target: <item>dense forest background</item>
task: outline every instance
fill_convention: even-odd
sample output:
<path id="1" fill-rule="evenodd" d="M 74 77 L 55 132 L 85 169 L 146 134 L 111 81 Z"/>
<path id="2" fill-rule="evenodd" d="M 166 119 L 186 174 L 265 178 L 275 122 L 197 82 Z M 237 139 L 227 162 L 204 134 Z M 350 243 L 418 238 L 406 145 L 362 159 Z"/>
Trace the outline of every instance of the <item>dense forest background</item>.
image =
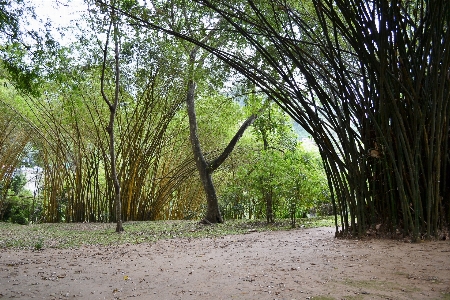
<path id="1" fill-rule="evenodd" d="M 62 33 L 77 34 L 76 41 L 64 47 L 49 35 L 41 36 L 42 32 L 36 31 L 35 36 L 43 39 L 31 44 L 34 49 L 25 49 L 26 32 L 21 45 L 14 39 L 3 47 L 3 83 L 0 89 L 2 137 L 1 149 L 2 181 L 0 216 L 4 219 L 22 223 L 33 222 L 110 222 L 116 220 L 114 206 L 114 189 L 111 177 L 108 137 L 106 129 L 109 119 L 108 107 L 103 101 L 101 92 L 102 52 L 105 42 L 101 37 L 105 34 L 104 27 L 108 25 L 100 11 L 91 14 L 81 14 L 85 24 L 80 30 L 64 28 Z M 122 24 L 124 33 L 120 33 L 120 64 L 121 73 L 119 102 L 114 130 L 116 134 L 117 171 L 120 183 L 123 220 L 200 219 L 205 211 L 205 195 L 199 180 L 189 139 L 189 126 L 185 104 L 187 79 L 185 43 L 153 31 Z M 234 151 L 214 177 L 222 212 L 225 218 L 265 218 L 267 210 L 267 198 L 276 218 L 302 217 L 313 207 L 323 208 L 328 215 L 330 198 L 325 175 L 318 152 L 304 133 L 301 137 L 293 128 L 293 122 L 279 107 L 271 102 L 251 128 L 247 131 Z M 212 156 L 225 147 L 245 118 L 268 101 L 264 93 L 256 93 L 253 86 L 211 57 L 199 76 L 196 105 L 199 137 L 206 156 Z M 38 178 L 31 192 L 19 188 L 25 184 L 25 170 Z M 106 59 L 106 77 L 113 77 L 113 56 Z M 105 92 L 110 95 L 114 92 L 113 79 L 106 79 Z M 223 72 L 213 68 L 224 68 Z"/>
<path id="2" fill-rule="evenodd" d="M 58 27 L 49 20 L 41 21 L 33 8 L 33 1 L 10 0 L 1 5 L 1 54 L 0 123 L 2 135 L 0 141 L 0 215 L 2 219 L 20 222 L 108 222 L 115 221 L 204 218 L 209 224 L 229 218 L 264 218 L 271 223 L 276 218 L 297 218 L 309 213 L 335 214 L 337 235 L 362 235 L 370 228 L 411 234 L 415 239 L 434 236 L 447 227 L 450 220 L 449 152 L 450 44 L 450 4 L 445 1 L 329 0 L 293 1 L 236 1 L 231 3 L 211 0 L 181 1 L 85 1 L 78 7 L 73 1 L 53 3 L 78 10 L 77 18 L 67 27 Z M 42 178 L 32 196 L 21 191 L 24 181 L 19 169 L 22 164 L 33 167 Z"/>

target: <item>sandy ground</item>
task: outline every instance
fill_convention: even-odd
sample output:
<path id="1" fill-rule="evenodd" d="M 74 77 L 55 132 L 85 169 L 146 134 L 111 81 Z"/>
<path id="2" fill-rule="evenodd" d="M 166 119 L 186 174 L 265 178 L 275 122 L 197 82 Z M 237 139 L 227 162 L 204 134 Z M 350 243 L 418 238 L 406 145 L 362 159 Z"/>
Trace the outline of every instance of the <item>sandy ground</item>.
<path id="1" fill-rule="evenodd" d="M 0 250 L 0 299 L 66 299 L 70 298 L 93 299 L 271 299 L 450 299 L 450 241 L 412 243 L 390 240 L 347 240 L 335 239 L 333 228 L 317 228 L 280 232 L 256 232 L 248 234 L 204 239 L 175 239 L 146 244 L 109 247 L 97 247 L 89 246 L 74 250 L 47 249 L 39 251 Z"/>

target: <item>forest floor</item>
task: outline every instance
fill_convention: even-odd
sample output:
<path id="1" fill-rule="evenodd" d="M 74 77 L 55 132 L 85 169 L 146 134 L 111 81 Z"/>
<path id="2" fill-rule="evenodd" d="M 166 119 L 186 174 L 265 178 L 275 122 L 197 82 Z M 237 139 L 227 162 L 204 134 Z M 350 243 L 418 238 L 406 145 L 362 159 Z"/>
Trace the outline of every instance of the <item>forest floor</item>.
<path id="1" fill-rule="evenodd" d="M 33 299 L 259 299 L 450 299 L 450 241 L 431 241 L 412 243 L 402 240 L 380 239 L 335 239 L 333 228 L 317 228 L 267 232 L 250 232 L 243 234 L 204 238 L 176 238 L 138 244 L 128 244 L 117 246 L 82 246 L 72 249 L 60 249 L 48 248 L 41 250 L 0 249 L 0 298 Z"/>

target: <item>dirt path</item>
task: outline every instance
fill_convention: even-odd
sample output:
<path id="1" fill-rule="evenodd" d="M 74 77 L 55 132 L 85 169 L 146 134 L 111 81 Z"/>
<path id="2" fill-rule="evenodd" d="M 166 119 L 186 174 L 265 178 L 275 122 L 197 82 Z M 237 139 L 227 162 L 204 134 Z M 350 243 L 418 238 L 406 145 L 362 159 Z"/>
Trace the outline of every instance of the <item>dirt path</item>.
<path id="1" fill-rule="evenodd" d="M 0 250 L 0 298 L 31 299 L 159 299 L 372 299 L 450 299 L 450 241 L 428 242 L 414 244 L 390 240 L 339 240 L 334 238 L 334 231 L 330 228 L 319 228 L 280 232 L 253 233 L 210 239 L 175 239 L 146 244 L 111 247 L 85 247 L 75 250 L 46 249 L 41 251 Z"/>

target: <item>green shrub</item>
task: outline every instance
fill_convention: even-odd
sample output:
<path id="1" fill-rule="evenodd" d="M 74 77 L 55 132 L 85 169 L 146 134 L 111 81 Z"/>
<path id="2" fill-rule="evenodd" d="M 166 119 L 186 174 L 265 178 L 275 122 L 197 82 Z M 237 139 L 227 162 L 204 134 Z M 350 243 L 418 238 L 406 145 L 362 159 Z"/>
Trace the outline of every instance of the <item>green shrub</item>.
<path id="1" fill-rule="evenodd" d="M 11 194 L 7 195 L 5 199 L 2 200 L 2 221 L 6 221 L 10 222 L 24 225 L 29 223 L 30 211 L 32 207 L 32 198 L 30 193 L 23 192 L 18 195 Z"/>
<path id="2" fill-rule="evenodd" d="M 15 193 L 13 194 L 17 195 L 23 191 L 24 187 L 27 182 L 26 176 L 22 173 L 17 173 L 12 179 L 10 185 L 10 189 Z"/>

